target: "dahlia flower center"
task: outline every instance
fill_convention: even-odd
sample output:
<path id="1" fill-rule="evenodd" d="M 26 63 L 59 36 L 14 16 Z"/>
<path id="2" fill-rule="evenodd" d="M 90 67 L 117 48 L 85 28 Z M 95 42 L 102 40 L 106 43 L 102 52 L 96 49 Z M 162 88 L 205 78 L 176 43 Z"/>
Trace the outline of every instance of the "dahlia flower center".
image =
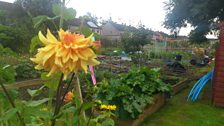
<path id="1" fill-rule="evenodd" d="M 66 43 L 64 44 L 69 45 L 74 42 L 75 39 L 73 35 L 71 34 L 65 34 L 63 37 L 63 43 Z"/>

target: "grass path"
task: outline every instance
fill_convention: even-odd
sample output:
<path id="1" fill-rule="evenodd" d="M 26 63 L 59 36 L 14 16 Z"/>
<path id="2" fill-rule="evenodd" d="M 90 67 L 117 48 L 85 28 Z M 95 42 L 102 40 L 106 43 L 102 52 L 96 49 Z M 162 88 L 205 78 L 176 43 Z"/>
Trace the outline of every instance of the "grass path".
<path id="1" fill-rule="evenodd" d="M 172 97 L 172 99 L 162 108 L 151 116 L 146 119 L 141 126 L 224 126 L 224 108 L 220 108 L 212 106 L 208 101 L 202 100 L 201 100 L 194 102 L 187 103 L 186 100 L 185 100 L 188 94 L 191 87 L 189 87 L 180 93 Z"/>

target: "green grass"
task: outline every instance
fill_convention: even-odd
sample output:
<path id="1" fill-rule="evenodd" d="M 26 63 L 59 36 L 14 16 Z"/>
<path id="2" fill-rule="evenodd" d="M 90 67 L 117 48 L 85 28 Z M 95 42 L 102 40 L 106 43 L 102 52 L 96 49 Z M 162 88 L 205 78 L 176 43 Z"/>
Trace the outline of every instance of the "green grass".
<path id="1" fill-rule="evenodd" d="M 163 108 L 146 119 L 141 126 L 224 126 L 224 109 L 212 106 L 210 102 L 204 98 L 195 102 L 188 102 L 187 104 L 186 100 L 185 100 L 188 94 L 191 87 L 189 87 L 189 88 L 183 91 L 179 94 L 173 97 L 172 98 Z"/>

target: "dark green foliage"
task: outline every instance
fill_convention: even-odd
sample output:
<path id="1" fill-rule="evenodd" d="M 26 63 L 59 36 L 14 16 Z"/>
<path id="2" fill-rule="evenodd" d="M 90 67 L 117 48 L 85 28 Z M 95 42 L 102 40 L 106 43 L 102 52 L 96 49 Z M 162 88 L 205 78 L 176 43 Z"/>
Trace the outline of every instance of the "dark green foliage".
<path id="1" fill-rule="evenodd" d="M 180 28 L 184 26 L 184 27 L 189 23 L 195 28 L 191 33 L 192 37 L 190 37 L 191 40 L 197 42 L 202 42 L 207 40 L 204 35 L 206 35 L 210 30 L 214 30 L 216 27 L 216 23 L 220 22 L 218 21 L 223 21 L 224 17 L 224 10 L 223 12 L 224 6 L 224 1 L 222 0 L 170 0 L 166 5 L 167 12 L 166 18 L 164 23 L 165 27 L 174 30 L 177 28 Z"/>
<path id="2" fill-rule="evenodd" d="M 5 66 L 1 65 L 0 66 L 0 80 L 4 83 L 11 83 L 15 82 L 15 71 L 13 67 L 9 65 L 3 65 Z"/>
<path id="3" fill-rule="evenodd" d="M 116 113 L 119 118 L 124 119 L 133 119 L 137 118 L 140 113 L 142 113 L 146 105 L 153 102 L 153 94 L 160 92 L 170 91 L 169 90 L 169 86 L 162 82 L 159 78 L 159 70 L 157 69 L 150 69 L 146 67 L 142 67 L 138 68 L 131 68 L 127 74 L 123 74 L 119 75 L 119 78 L 108 80 L 110 81 L 106 80 L 106 79 L 99 83 L 99 89 L 96 97 L 103 101 L 103 103 L 110 104 L 115 104 L 117 107 Z"/>
<path id="4" fill-rule="evenodd" d="M 15 3 L 16 4 L 20 6 L 33 17 L 41 15 L 53 16 L 54 15 L 52 11 L 53 5 L 53 4 L 57 4 L 55 3 L 59 4 L 60 2 L 60 0 L 16 0 Z"/>
<path id="5" fill-rule="evenodd" d="M 1 44 L 5 47 L 7 47 L 13 50 L 14 51 L 21 52 L 28 51 L 29 44 L 30 42 L 31 37 L 32 39 L 32 34 L 30 34 L 29 29 L 27 29 L 25 25 L 15 26 L 11 26 L 1 25 L 0 23 L 0 44 Z"/>
<path id="6" fill-rule="evenodd" d="M 16 75 L 16 79 L 19 80 L 34 79 L 40 77 L 41 71 L 39 71 L 35 69 L 34 70 L 34 65 L 30 62 L 32 61 L 23 60 L 25 61 L 22 61 L 18 64 L 15 66 Z"/>
<path id="7" fill-rule="evenodd" d="M 14 9 L 17 8 L 19 8 L 18 6 L 12 5 L 13 8 L 9 8 L 8 10 L 0 10 L 0 33 L 0 42 L 4 47 L 8 47 L 12 49 L 13 51 L 22 52 L 27 52 L 29 46 L 30 40 L 35 32 L 34 31 L 31 20 L 28 16 L 20 7 L 20 9 L 15 11 Z"/>
<path id="8" fill-rule="evenodd" d="M 6 56 L 16 56 L 18 55 L 9 48 L 4 48 L 0 43 L 0 55 L 3 56 L 3 55 Z"/>
<path id="9" fill-rule="evenodd" d="M 150 30 L 146 29 L 142 26 L 137 29 L 132 29 L 132 31 L 128 31 L 123 34 L 121 39 L 123 47 L 126 53 L 127 52 L 134 52 L 142 50 L 143 46 L 149 43 L 150 41 L 148 37 L 149 33 L 150 35 Z"/>
<path id="10" fill-rule="evenodd" d="M 15 58 L 17 56 L 15 52 L 14 53 L 11 49 L 7 48 L 4 48 L 1 44 L 0 47 L 0 56 L 1 54 L 0 61 L 0 80 L 4 82 L 2 83 L 13 83 L 15 80 L 15 71 L 12 65 L 10 64 L 11 65 L 7 65 L 8 63 L 6 59 L 6 57 L 10 59 L 13 58 Z M 1 61 L 2 60 L 4 61 Z"/>

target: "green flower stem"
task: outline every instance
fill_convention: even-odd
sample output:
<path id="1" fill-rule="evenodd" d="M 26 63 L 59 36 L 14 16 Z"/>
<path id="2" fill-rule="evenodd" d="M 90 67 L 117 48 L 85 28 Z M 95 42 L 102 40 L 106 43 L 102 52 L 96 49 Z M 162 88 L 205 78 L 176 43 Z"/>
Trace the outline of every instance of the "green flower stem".
<path id="1" fill-rule="evenodd" d="M 52 99 L 53 99 L 54 95 L 54 86 L 55 85 L 51 84 L 49 90 L 49 98 Z M 50 100 L 49 99 L 47 107 L 49 111 L 50 110 L 52 109 L 52 102 L 54 101 Z M 50 119 L 49 121 L 49 119 L 45 119 L 44 125 L 48 126 L 49 124 Z"/>
<path id="2" fill-rule="evenodd" d="M 66 93 L 67 93 L 73 79 L 75 74 L 73 72 L 71 79 L 68 84 L 68 85 L 64 94 L 62 95 L 63 92 L 62 92 L 64 84 L 63 81 L 63 73 L 62 75 L 60 79 L 60 80 L 59 84 L 57 88 L 56 101 L 55 105 L 54 118 L 60 111 L 60 109 L 65 97 Z M 52 118 L 52 126 L 55 126 L 56 121 L 55 117 L 53 120 Z"/>
<path id="3" fill-rule="evenodd" d="M 6 96 L 13 108 L 16 108 L 15 104 L 11 97 L 10 96 L 3 83 L 0 81 L 0 84 L 3 90 L 6 95 Z M 24 121 L 19 112 L 16 112 L 17 116 L 20 121 L 22 126 L 26 126 Z"/>
<path id="4" fill-rule="evenodd" d="M 54 113 L 51 126 L 55 126 L 56 121 L 55 117 L 58 113 L 59 112 L 58 109 L 60 101 L 61 91 L 63 87 L 63 79 L 64 75 L 62 73 L 57 89 L 56 97 L 55 108 Z"/>
<path id="5" fill-rule="evenodd" d="M 81 104 L 83 104 L 82 91 L 81 90 L 79 78 L 78 74 L 76 74 L 77 83 L 76 84 L 76 89 L 78 94 L 78 98 L 79 98 Z M 81 115 L 83 118 L 85 122 L 86 120 L 85 112 L 82 112 Z"/>
<path id="6" fill-rule="evenodd" d="M 64 14 L 65 0 L 63 0 L 61 7 L 61 16 L 59 24 L 59 29 L 62 28 L 63 28 L 63 22 Z"/>
<path id="7" fill-rule="evenodd" d="M 73 72 L 71 79 L 68 84 L 66 89 L 62 97 L 61 101 L 59 105 L 59 111 L 60 109 L 60 108 L 63 103 L 65 96 L 67 93 L 71 85 L 71 83 L 75 75 Z"/>

